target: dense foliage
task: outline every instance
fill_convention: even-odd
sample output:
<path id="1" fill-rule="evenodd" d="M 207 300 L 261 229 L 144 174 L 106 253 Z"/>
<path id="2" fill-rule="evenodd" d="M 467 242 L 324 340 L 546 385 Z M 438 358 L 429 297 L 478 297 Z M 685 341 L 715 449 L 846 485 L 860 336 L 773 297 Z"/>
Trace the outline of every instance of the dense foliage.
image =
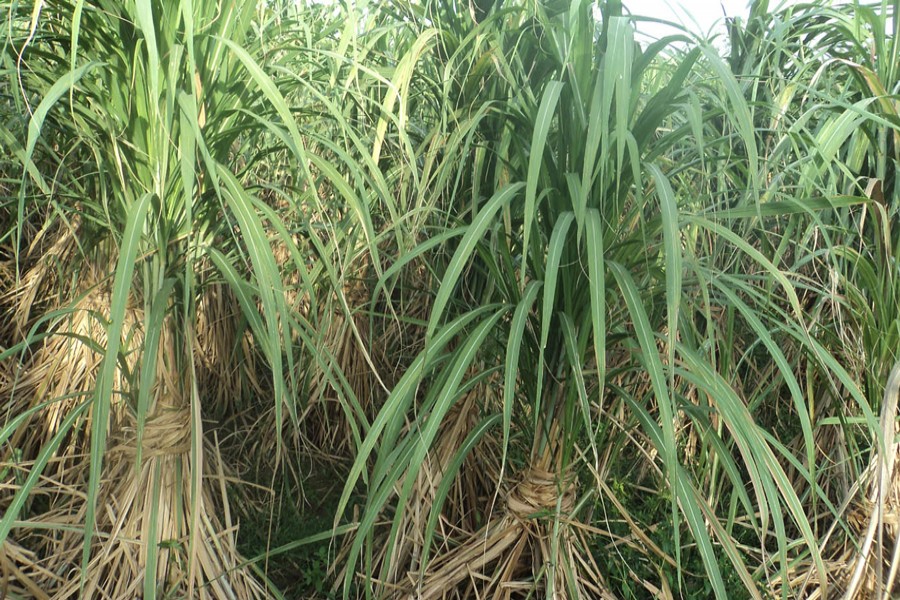
<path id="1" fill-rule="evenodd" d="M 747 20 L 729 20 L 726 36 L 706 41 L 686 32 L 653 41 L 636 34 L 644 20 L 613 0 L 403 0 L 370 4 L 189 0 L 79 0 L 0 4 L 6 17 L 0 60 L 0 478 L 2 595 L 14 597 L 743 598 L 892 597 L 900 564 L 900 445 L 894 442 L 900 390 L 900 186 L 900 1 L 776 5 L 753 0 Z"/>

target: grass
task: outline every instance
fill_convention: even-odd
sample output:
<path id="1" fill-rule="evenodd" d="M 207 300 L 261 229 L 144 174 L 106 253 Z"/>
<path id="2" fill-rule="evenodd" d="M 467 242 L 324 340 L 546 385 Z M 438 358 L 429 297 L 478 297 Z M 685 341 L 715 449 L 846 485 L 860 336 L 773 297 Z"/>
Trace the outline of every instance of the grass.
<path id="1" fill-rule="evenodd" d="M 0 508 L 2 590 L 33 597 L 180 597 L 465 598 L 490 596 L 584 598 L 891 597 L 900 560 L 893 554 L 895 378 L 898 339 L 897 224 L 900 123 L 897 0 L 839 5 L 821 0 L 778 9 L 754 0 L 747 20 L 728 23 L 727 49 L 685 33 L 642 45 L 635 42 L 636 20 L 620 2 L 400 0 L 375 6 L 81 0 L 46 5 L 0 4 L 7 19 L 0 58 L 0 225 Z"/>
<path id="2" fill-rule="evenodd" d="M 288 481 L 282 481 L 276 492 L 276 498 L 263 504 L 250 503 L 245 513 L 237 546 L 245 557 L 265 557 L 271 549 L 281 547 L 297 540 L 302 540 L 329 530 L 333 520 L 333 507 L 336 502 L 341 474 L 321 465 L 304 478 L 302 489 L 292 487 Z M 331 566 L 336 553 L 334 543 L 327 538 L 318 542 L 302 546 L 295 551 L 276 554 L 259 563 L 259 567 L 287 598 L 338 598 L 338 594 L 332 591 L 329 582 L 333 577 Z"/>

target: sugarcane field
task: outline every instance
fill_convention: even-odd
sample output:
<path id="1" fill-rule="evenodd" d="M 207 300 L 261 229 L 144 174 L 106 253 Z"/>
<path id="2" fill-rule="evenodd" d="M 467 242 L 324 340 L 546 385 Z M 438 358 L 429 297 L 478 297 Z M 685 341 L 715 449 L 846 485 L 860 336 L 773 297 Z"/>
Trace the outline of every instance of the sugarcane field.
<path id="1" fill-rule="evenodd" d="M 891 600 L 900 591 L 900 0 L 0 0 L 0 599 L 196 600 Z"/>

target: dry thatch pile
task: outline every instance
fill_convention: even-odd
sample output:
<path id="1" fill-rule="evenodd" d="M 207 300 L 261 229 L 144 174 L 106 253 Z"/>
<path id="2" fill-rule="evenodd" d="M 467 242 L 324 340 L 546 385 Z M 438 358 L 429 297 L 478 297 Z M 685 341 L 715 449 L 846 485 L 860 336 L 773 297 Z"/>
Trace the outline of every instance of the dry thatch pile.
<path id="1" fill-rule="evenodd" d="M 416 476 L 401 520 L 374 560 L 375 565 L 387 565 L 383 580 L 376 581 L 377 593 L 396 600 L 529 597 L 537 589 L 553 598 L 612 598 L 588 548 L 584 531 L 575 512 L 576 484 L 573 472 L 562 469 L 558 448 L 545 446 L 519 475 L 501 475 L 501 442 L 490 434 L 471 438 L 478 424 L 478 415 L 485 406 L 496 407 L 499 401 L 497 378 L 489 378 L 472 387 L 451 409 L 442 422 L 438 437 Z M 461 447 L 470 450 L 461 462 L 457 460 Z M 534 573 L 543 573 L 535 583 Z M 552 575 L 545 569 L 552 565 Z"/>
<path id="2" fill-rule="evenodd" d="M 83 265 L 75 291 L 37 307 L 36 298 L 46 296 L 45 287 L 59 285 L 47 260 L 39 260 L 25 273 L 20 286 L 5 297 L 13 340 L 27 342 L 27 349 L 1 364 L 0 393 L 6 414 L 26 416 L 32 424 L 16 428 L 0 453 L 0 505 L 7 507 L 16 495 L 23 496 L 26 507 L 0 554 L 4 585 L 10 593 L 58 599 L 96 595 L 113 598 L 136 598 L 155 588 L 159 593 L 202 598 L 264 598 L 267 591 L 251 574 L 236 550 L 237 523 L 233 522 L 227 496 L 225 467 L 215 443 L 206 436 L 201 418 L 201 401 L 190 374 L 178 370 L 176 353 L 204 345 L 179 339 L 168 319 L 159 337 L 156 373 L 141 373 L 145 341 L 145 317 L 141 301 L 133 296 L 127 307 L 109 414 L 100 486 L 92 495 L 88 490 L 94 394 L 107 343 L 111 291 L 108 276 L 95 262 Z M 217 340 L 220 331 L 231 332 L 228 324 L 214 326 L 216 316 L 205 315 L 205 341 L 219 352 L 234 339 Z M 88 504 L 96 506 L 96 518 L 86 570 L 81 567 Z M 56 446 L 34 486 L 26 492 L 21 484 L 35 468 L 43 447 Z M 61 235 L 48 252 L 63 261 L 75 251 L 73 235 Z M 149 406 L 142 423 L 138 420 L 135 401 L 142 381 L 150 377 Z M 216 400 L 233 380 L 233 374 L 203 362 L 201 373 L 218 372 Z M 30 341 L 21 336 L 37 323 L 46 334 Z M 57 316 L 43 325 L 38 321 L 53 310 Z M 220 306 L 212 296 L 203 306 Z"/>
<path id="3" fill-rule="evenodd" d="M 160 593 L 201 598 L 266 598 L 265 590 L 249 573 L 235 549 L 237 528 L 232 519 L 227 497 L 224 467 L 215 447 L 203 441 L 203 433 L 189 406 L 176 392 L 170 391 L 165 402 L 159 402 L 146 421 L 139 445 L 136 423 L 132 423 L 112 439 L 108 462 L 98 497 L 98 535 L 94 540 L 82 592 L 77 568 L 56 588 L 54 598 L 69 598 L 102 592 L 117 598 L 141 597 L 149 578 Z M 74 566 L 79 564 L 83 536 L 81 531 L 63 532 L 56 540 L 58 559 Z M 84 504 L 73 502 L 66 517 L 72 523 L 84 523 Z"/>
<path id="4" fill-rule="evenodd" d="M 204 416 L 218 420 L 226 416 L 240 414 L 244 407 L 244 399 L 250 395 L 263 396 L 263 383 L 258 380 L 257 350 L 253 346 L 252 335 L 243 322 L 238 301 L 230 287 L 222 283 L 211 283 L 203 286 L 203 294 L 198 300 L 193 352 L 198 388 L 203 395 Z"/>
<path id="5" fill-rule="evenodd" d="M 900 362 L 892 370 L 885 387 L 880 418 L 880 430 L 873 441 L 873 452 L 867 469 L 845 491 L 836 517 L 826 514 L 828 528 L 822 542 L 822 553 L 828 571 L 825 579 L 811 562 L 801 562 L 791 569 L 787 580 L 775 579 L 772 586 L 773 593 L 780 594 L 785 586 L 793 597 L 809 600 L 827 600 L 831 598 L 885 600 L 895 598 L 900 590 L 900 484 L 900 443 L 897 439 L 900 390 Z"/>

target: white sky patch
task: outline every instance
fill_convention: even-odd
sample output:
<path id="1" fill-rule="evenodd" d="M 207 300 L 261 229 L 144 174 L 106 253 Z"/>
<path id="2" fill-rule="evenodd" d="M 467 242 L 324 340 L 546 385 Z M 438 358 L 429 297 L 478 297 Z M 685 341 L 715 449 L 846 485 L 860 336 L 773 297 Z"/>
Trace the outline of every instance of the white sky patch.
<path id="1" fill-rule="evenodd" d="M 680 24 L 689 31 L 705 38 L 716 36 L 724 37 L 726 32 L 726 18 L 740 17 L 745 23 L 749 13 L 749 0 L 624 0 L 623 4 L 632 15 L 655 18 Z M 661 23 L 641 21 L 635 23 L 640 39 L 657 39 L 680 32 L 676 29 Z M 770 0 L 770 11 L 785 5 L 793 3 L 797 0 Z"/>

